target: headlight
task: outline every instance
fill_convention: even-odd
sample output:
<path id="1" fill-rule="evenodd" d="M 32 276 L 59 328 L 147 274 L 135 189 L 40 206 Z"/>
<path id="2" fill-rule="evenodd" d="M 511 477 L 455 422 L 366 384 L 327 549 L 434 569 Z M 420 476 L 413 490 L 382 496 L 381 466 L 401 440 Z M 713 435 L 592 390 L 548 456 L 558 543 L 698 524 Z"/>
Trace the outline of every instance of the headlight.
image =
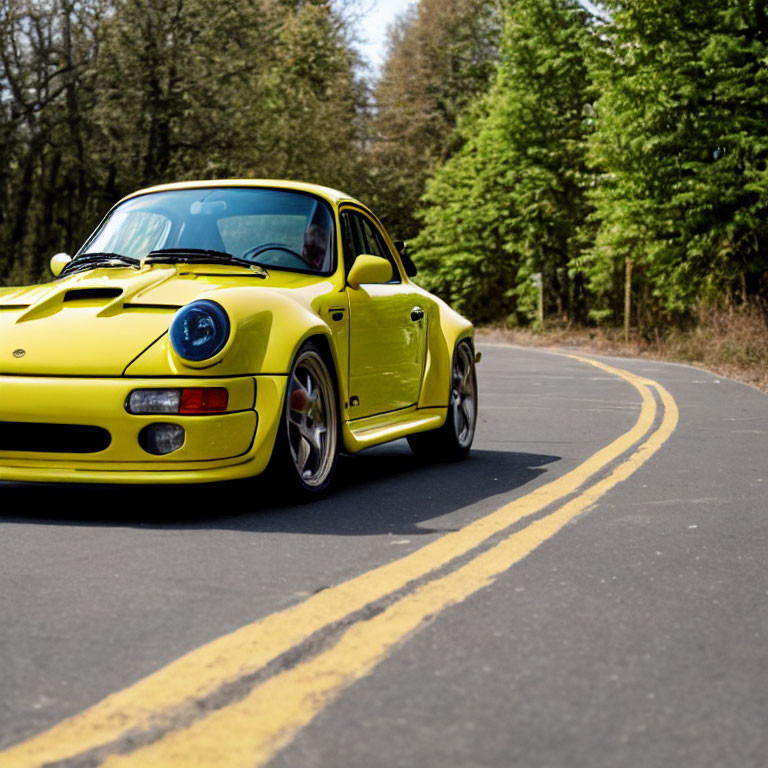
<path id="1" fill-rule="evenodd" d="M 169 332 L 171 345 L 178 356 L 189 361 L 200 362 L 210 359 L 223 349 L 229 337 L 230 331 L 230 322 L 225 310 L 218 304 L 209 300 L 198 300 L 178 310 L 172 321 Z"/>

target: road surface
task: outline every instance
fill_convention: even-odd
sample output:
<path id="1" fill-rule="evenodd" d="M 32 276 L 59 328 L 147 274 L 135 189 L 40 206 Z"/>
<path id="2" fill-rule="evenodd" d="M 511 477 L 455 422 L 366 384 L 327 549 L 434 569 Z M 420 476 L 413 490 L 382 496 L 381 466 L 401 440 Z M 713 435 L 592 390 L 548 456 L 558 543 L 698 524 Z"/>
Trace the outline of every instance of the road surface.
<path id="1" fill-rule="evenodd" d="M 319 503 L 291 508 L 259 483 L 166 489 L 0 484 L 0 766 L 280 766 L 440 767 L 765 766 L 768 744 L 768 397 L 753 389 L 686 366 L 580 356 L 487 345 L 479 368 L 480 420 L 474 448 L 466 462 L 450 465 L 418 464 L 403 441 L 342 460 L 337 491 Z"/>

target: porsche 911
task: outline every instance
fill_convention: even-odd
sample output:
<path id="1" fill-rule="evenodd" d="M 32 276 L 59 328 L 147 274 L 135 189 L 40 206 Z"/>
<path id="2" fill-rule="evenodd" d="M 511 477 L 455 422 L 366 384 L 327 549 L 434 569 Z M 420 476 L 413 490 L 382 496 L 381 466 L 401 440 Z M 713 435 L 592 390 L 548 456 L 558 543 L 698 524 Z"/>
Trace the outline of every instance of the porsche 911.
<path id="1" fill-rule="evenodd" d="M 177 183 L 140 190 L 117 203 L 73 258 L 59 253 L 51 261 L 52 281 L 41 285 L 0 289 L 0 479 L 37 482 L 186 483 L 228 480 L 270 473 L 295 494 L 312 498 L 331 485 L 339 456 L 404 437 L 419 456 L 442 460 L 460 460 L 470 449 L 477 419 L 476 353 L 471 323 L 411 280 L 417 271 L 402 244 L 393 242 L 376 216 L 363 204 L 338 191 L 315 185 L 287 181 L 234 180 Z"/>

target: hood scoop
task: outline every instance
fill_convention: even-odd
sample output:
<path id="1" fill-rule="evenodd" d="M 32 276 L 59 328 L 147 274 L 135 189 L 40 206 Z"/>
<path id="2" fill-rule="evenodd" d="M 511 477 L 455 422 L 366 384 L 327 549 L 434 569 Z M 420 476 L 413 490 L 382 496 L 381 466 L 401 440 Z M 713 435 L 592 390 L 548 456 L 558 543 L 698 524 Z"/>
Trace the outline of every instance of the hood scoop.
<path id="1" fill-rule="evenodd" d="M 165 269 L 160 271 L 150 270 L 145 273 L 133 275 L 128 279 L 119 280 L 111 279 L 107 282 L 103 277 L 95 277 L 89 273 L 75 275 L 50 288 L 18 317 L 16 324 L 52 316 L 67 308 L 93 309 L 96 317 L 111 317 L 123 311 L 124 304 L 130 302 L 133 297 L 150 287 L 154 287 L 166 281 L 176 272 L 172 269 Z"/>
<path id="2" fill-rule="evenodd" d="M 122 295 L 124 290 L 121 288 L 97 287 L 82 287 L 68 290 L 64 295 L 63 302 L 86 301 L 90 303 L 104 302 L 108 302 Z"/>
<path id="3" fill-rule="evenodd" d="M 123 288 L 116 287 L 96 286 L 70 287 L 61 286 L 33 304 L 17 319 L 17 323 L 49 317 L 64 309 L 66 305 L 70 307 L 91 308 L 96 310 L 96 316 L 109 315 L 119 311 L 122 305 Z"/>

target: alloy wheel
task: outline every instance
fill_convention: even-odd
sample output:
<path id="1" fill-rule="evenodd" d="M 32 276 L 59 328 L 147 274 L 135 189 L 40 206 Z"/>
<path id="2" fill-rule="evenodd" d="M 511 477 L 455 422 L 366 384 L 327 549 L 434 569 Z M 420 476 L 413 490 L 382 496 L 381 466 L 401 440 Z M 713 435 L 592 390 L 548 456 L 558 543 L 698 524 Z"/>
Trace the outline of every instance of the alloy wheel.
<path id="1" fill-rule="evenodd" d="M 473 355 L 471 349 L 465 342 L 456 347 L 452 370 L 451 407 L 453 411 L 453 424 L 457 442 L 460 447 L 465 448 L 472 444 L 475 429 L 477 412 L 476 381 Z"/>
<path id="2" fill-rule="evenodd" d="M 287 423 L 289 448 L 296 472 L 304 485 L 314 488 L 324 485 L 333 468 L 338 437 L 335 394 L 333 380 L 323 359 L 314 349 L 308 349 L 298 354 L 289 381 L 289 391 L 287 401 Z"/>

